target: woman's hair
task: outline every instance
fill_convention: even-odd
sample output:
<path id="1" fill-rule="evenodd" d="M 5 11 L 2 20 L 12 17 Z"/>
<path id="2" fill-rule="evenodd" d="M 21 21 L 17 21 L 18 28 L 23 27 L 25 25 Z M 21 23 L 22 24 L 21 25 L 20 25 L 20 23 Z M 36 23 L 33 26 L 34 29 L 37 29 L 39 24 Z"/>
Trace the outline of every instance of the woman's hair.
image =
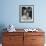
<path id="1" fill-rule="evenodd" d="M 23 16 L 25 9 L 26 11 L 26 7 L 22 7 L 22 14 Z"/>

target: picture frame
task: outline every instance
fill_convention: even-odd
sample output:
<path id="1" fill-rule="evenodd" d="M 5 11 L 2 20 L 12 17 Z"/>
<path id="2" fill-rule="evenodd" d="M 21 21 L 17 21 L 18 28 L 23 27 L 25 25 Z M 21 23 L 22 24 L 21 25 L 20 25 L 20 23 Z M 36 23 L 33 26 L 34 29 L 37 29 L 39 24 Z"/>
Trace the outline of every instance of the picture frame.
<path id="1" fill-rule="evenodd" d="M 34 22 L 34 5 L 19 5 L 19 22 L 25 23 L 29 23 Z"/>

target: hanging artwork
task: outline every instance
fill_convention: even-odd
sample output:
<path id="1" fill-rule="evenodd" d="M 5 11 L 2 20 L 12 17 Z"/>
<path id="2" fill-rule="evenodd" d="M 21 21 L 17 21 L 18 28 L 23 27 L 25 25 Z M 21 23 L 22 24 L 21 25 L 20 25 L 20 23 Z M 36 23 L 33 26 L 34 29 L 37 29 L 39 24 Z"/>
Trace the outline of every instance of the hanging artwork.
<path id="1" fill-rule="evenodd" d="M 34 5 L 20 5 L 19 8 L 19 21 L 25 23 L 34 22 Z"/>

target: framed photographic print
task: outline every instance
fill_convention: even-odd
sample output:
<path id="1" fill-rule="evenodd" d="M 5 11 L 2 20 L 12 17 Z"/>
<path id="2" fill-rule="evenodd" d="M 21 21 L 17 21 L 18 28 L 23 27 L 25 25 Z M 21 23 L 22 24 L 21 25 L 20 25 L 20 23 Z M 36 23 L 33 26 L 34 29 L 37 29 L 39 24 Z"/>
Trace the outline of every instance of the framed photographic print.
<path id="1" fill-rule="evenodd" d="M 25 23 L 34 22 L 34 5 L 19 5 L 19 21 Z"/>

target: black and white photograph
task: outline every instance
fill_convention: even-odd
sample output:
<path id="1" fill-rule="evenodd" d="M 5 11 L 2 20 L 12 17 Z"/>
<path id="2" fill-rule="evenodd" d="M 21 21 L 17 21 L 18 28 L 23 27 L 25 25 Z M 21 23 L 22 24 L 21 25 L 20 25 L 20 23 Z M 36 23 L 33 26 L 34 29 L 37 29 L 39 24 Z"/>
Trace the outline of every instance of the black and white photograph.
<path id="1" fill-rule="evenodd" d="M 19 21 L 22 22 L 34 22 L 34 5 L 20 5 L 19 8 L 19 19 L 20 17 Z"/>

